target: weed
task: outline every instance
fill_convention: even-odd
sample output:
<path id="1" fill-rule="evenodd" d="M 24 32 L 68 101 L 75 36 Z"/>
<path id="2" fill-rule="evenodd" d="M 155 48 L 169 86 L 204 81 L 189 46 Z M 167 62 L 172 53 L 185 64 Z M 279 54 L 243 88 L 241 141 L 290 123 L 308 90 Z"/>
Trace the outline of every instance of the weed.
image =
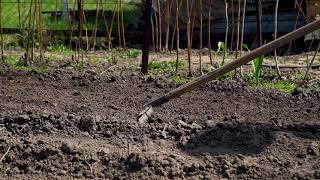
<path id="1" fill-rule="evenodd" d="M 140 50 L 134 49 L 129 49 L 129 50 L 122 54 L 121 53 L 119 57 L 125 59 L 133 58 L 137 58 L 139 56 L 140 52 Z"/>
<path id="2" fill-rule="evenodd" d="M 254 86 L 263 88 L 272 89 L 278 90 L 284 92 L 291 92 L 297 88 L 298 86 L 297 84 L 291 81 L 279 81 L 275 82 L 265 81 L 261 81 L 261 83 L 257 85 Z"/>
<path id="3" fill-rule="evenodd" d="M 18 57 L 20 56 L 9 55 L 11 56 L 5 56 L 4 61 L 3 63 L 9 66 L 11 69 L 21 71 L 32 71 L 39 74 L 42 73 L 44 73 L 48 68 L 48 66 L 47 65 L 35 66 L 29 66 L 24 63 L 25 62 Z"/>
<path id="4" fill-rule="evenodd" d="M 256 84 L 259 84 L 260 83 L 260 79 L 262 67 L 263 59 L 264 61 L 264 56 L 260 56 L 258 57 L 252 61 L 251 61 L 253 69 L 253 77 L 255 78 Z M 243 44 L 242 47 L 249 52 L 251 51 L 248 46 L 249 45 Z"/>
<path id="5" fill-rule="evenodd" d="M 225 49 L 225 43 L 224 42 L 220 42 L 219 40 L 218 45 L 217 53 L 223 52 Z M 221 63 L 221 67 L 222 66 L 225 64 L 225 60 L 224 57 Z"/>
<path id="6" fill-rule="evenodd" d="M 185 77 L 177 75 L 169 77 L 169 79 L 177 83 L 185 83 L 189 82 L 194 78 L 190 77 Z"/>
<path id="7" fill-rule="evenodd" d="M 149 62 L 148 67 L 149 69 L 151 74 L 156 73 L 156 74 L 162 72 L 175 72 L 176 65 L 177 65 L 175 60 L 170 60 L 172 61 L 153 61 Z M 184 66 L 184 64 L 181 60 L 180 62 L 179 60 L 178 65 L 180 67 Z"/>
<path id="8" fill-rule="evenodd" d="M 83 71 L 87 66 L 87 63 L 83 61 L 79 61 L 81 62 L 77 62 L 70 65 L 75 69 L 79 71 Z"/>
<path id="9" fill-rule="evenodd" d="M 64 56 L 70 56 L 75 53 L 74 52 L 74 51 L 67 47 L 61 44 L 54 44 L 47 47 L 48 52 L 49 51 L 57 53 Z"/>
<path id="10" fill-rule="evenodd" d="M 47 59 L 48 62 L 52 62 L 56 60 L 57 58 L 54 56 L 48 56 Z"/>

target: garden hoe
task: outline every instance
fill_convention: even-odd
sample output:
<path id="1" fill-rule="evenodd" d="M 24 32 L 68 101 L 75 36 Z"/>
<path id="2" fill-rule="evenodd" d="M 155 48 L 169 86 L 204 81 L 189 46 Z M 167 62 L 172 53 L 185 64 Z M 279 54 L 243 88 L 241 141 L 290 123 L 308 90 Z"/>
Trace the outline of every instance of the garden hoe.
<path id="1" fill-rule="evenodd" d="M 233 70 L 253 60 L 258 57 L 274 51 L 274 50 L 279 48 L 295 40 L 315 31 L 320 29 L 320 20 L 317 20 L 304 26 L 277 39 L 256 49 L 245 55 L 217 69 L 205 75 L 201 76 L 190 82 L 177 88 L 158 98 L 148 103 L 144 106 L 145 110 L 140 113 L 137 119 L 141 123 L 146 123 L 150 118 L 153 112 L 153 108 L 161 105 L 194 89 L 197 87 L 215 79 L 223 75 L 228 72 Z"/>

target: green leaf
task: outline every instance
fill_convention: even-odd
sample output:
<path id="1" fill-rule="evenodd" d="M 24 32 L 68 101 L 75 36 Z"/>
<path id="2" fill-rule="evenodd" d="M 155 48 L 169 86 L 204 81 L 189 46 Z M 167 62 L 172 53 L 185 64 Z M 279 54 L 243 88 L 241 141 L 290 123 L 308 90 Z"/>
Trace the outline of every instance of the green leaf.
<path id="1" fill-rule="evenodd" d="M 259 84 L 262 67 L 262 65 L 264 58 L 264 56 L 261 56 L 252 61 L 253 71 L 253 75 L 255 79 L 257 84 Z"/>
<path id="2" fill-rule="evenodd" d="M 217 52 L 223 51 L 225 48 L 225 43 L 220 41 L 218 43 L 218 48 Z"/>
<path id="3" fill-rule="evenodd" d="M 250 50 L 247 44 L 244 44 L 242 45 L 243 49 L 247 50 L 248 52 L 252 51 Z"/>

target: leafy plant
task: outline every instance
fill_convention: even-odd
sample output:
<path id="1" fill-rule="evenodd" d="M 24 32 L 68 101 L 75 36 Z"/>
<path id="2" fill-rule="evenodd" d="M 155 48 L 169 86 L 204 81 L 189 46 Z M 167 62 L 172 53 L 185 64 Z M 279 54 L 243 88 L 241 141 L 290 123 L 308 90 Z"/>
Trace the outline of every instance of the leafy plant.
<path id="1" fill-rule="evenodd" d="M 218 53 L 224 50 L 225 48 L 225 43 L 220 41 L 218 43 L 218 50 L 217 51 Z"/>
<path id="2" fill-rule="evenodd" d="M 255 78 L 256 84 L 259 84 L 260 83 L 260 79 L 262 67 L 263 59 L 264 61 L 264 56 L 260 56 L 258 57 L 252 61 L 251 61 L 253 69 L 253 77 Z M 248 46 L 249 45 L 243 44 L 243 46 L 242 47 L 249 52 L 251 51 Z"/>
<path id="3" fill-rule="evenodd" d="M 176 60 L 172 60 L 168 61 L 150 61 L 148 65 L 149 70 L 150 74 L 156 74 L 165 72 L 172 73 L 176 73 L 176 67 L 177 63 Z M 185 64 L 181 61 L 179 61 L 178 64 L 178 66 L 183 67 L 184 65 Z"/>
<path id="4" fill-rule="evenodd" d="M 69 48 L 61 44 L 54 44 L 47 47 L 48 52 L 49 51 L 58 53 L 65 56 L 69 56 L 73 54 L 74 53 L 73 50 L 72 50 Z"/>
<path id="5" fill-rule="evenodd" d="M 139 50 L 135 49 L 130 49 L 129 51 L 128 49 L 127 56 L 130 58 L 135 58 L 139 56 L 140 52 Z"/>
<path id="6" fill-rule="evenodd" d="M 259 84 L 260 80 L 261 71 L 262 69 L 262 65 L 264 58 L 264 56 L 261 56 L 252 61 L 253 71 L 253 75 L 256 81 L 256 84 Z"/>
<path id="7" fill-rule="evenodd" d="M 47 65 L 35 66 L 30 66 L 26 65 L 24 60 L 23 60 L 17 56 L 16 56 L 10 55 L 12 56 L 5 56 L 4 59 L 3 63 L 7 65 L 12 69 L 22 71 L 32 71 L 39 74 L 45 72 L 48 68 L 48 66 Z"/>
<path id="8" fill-rule="evenodd" d="M 218 45 L 217 53 L 223 52 L 225 49 L 225 43 L 220 41 L 219 40 Z M 221 67 L 222 66 L 225 64 L 225 60 L 224 57 L 221 63 Z"/>
<path id="9" fill-rule="evenodd" d="M 83 61 L 78 62 L 74 63 L 71 65 L 74 69 L 75 69 L 79 71 L 80 71 L 84 70 L 87 66 L 87 63 Z"/>
<path id="10" fill-rule="evenodd" d="M 139 50 L 135 49 L 129 49 L 128 51 L 122 54 L 120 54 L 120 57 L 124 59 L 135 58 L 137 58 L 139 56 L 140 52 Z"/>

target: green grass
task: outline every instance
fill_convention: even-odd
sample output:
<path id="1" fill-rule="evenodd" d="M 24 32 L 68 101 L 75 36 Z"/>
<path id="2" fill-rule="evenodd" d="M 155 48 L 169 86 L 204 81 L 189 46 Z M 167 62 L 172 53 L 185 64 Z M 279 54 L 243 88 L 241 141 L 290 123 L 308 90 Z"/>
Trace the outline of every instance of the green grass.
<path id="1" fill-rule="evenodd" d="M 119 57 L 125 59 L 136 58 L 141 54 L 141 50 L 135 49 L 130 49 L 126 51 L 120 53 Z"/>
<path id="2" fill-rule="evenodd" d="M 3 63 L 9 66 L 11 69 L 21 71 L 32 71 L 38 73 L 38 74 L 43 73 L 46 71 L 47 71 L 48 67 L 47 65 L 37 66 L 25 66 L 22 61 L 21 61 L 19 56 L 11 55 L 9 56 L 5 56 L 4 59 Z"/>
<path id="3" fill-rule="evenodd" d="M 6 0 L 2 2 L 2 10 L 1 8 L 2 16 L 3 28 L 19 28 L 19 13 L 17 0 Z M 137 18 L 141 17 L 141 5 L 138 0 L 133 3 L 124 3 L 124 21 L 126 25 L 130 24 Z M 68 22 L 63 18 L 56 18 L 51 16 L 51 14 L 43 14 L 43 21 L 44 29 L 59 30 L 64 30 L 68 29 Z M 58 11 L 62 10 L 61 0 L 42 0 L 42 11 Z M 28 21 L 28 17 L 30 4 L 30 0 L 21 0 L 20 6 L 21 12 L 21 19 L 25 28 Z M 107 1 L 102 1 L 105 2 L 103 9 L 106 11 L 107 18 L 110 24 L 111 20 L 112 12 L 116 4 L 117 0 L 109 0 Z M 84 10 L 96 10 L 96 0 L 86 0 L 84 6 Z M 95 17 L 86 17 L 86 22 L 84 25 L 84 29 L 93 29 L 95 23 Z M 69 0 L 69 9 L 77 9 L 76 0 Z M 99 29 L 104 29 L 105 27 L 103 18 L 99 18 Z M 74 23 L 74 27 L 77 28 L 77 23 Z M 117 28 L 116 23 L 114 28 Z"/>
<path id="4" fill-rule="evenodd" d="M 185 83 L 189 82 L 193 80 L 193 77 L 188 77 L 176 75 L 174 76 L 169 77 L 169 79 L 177 83 Z"/>
<path id="5" fill-rule="evenodd" d="M 285 81 L 281 80 L 281 81 L 272 82 L 264 81 L 266 82 L 261 82 L 261 83 L 257 85 L 252 85 L 254 86 L 262 88 L 271 89 L 273 89 L 284 92 L 291 92 L 297 88 L 298 86 L 297 84 L 291 81 Z M 263 81 L 262 79 L 261 81 Z"/>
<path id="6" fill-rule="evenodd" d="M 66 56 L 70 56 L 74 54 L 74 51 L 71 49 L 61 44 L 54 44 L 49 46 L 48 45 L 47 49 L 49 52 L 53 52 L 58 54 L 61 55 Z"/>

